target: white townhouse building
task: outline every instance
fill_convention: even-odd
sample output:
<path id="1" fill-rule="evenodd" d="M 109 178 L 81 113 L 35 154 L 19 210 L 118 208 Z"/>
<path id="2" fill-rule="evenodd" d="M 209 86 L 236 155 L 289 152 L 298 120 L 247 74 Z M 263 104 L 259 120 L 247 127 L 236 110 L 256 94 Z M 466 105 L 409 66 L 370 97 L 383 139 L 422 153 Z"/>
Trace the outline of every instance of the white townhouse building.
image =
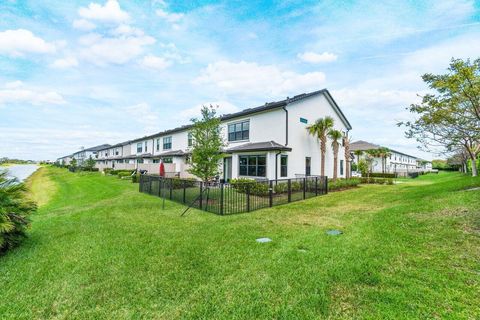
<path id="1" fill-rule="evenodd" d="M 426 164 L 424 168 L 419 165 L 419 158 L 388 148 L 390 152 L 390 156 L 385 159 L 385 173 L 405 172 L 426 171 L 431 170 L 431 162 L 428 170 Z M 365 157 L 365 152 L 369 150 L 373 150 L 382 148 L 382 146 L 364 141 L 360 140 L 350 144 L 350 150 L 352 153 L 354 160 L 354 162 L 358 164 L 359 158 L 354 152 L 358 150 L 363 152 L 359 159 Z M 374 157 L 372 164 L 372 172 L 378 173 L 382 172 L 382 159 L 379 157 Z"/>
<path id="2" fill-rule="evenodd" d="M 69 165 L 72 158 L 72 155 L 66 155 L 68 156 L 64 156 L 57 159 L 56 162 L 60 164 L 61 165 Z"/>
<path id="3" fill-rule="evenodd" d="M 334 120 L 334 128 L 347 134 L 352 127 L 328 91 L 324 89 L 306 94 L 301 94 L 284 100 L 268 103 L 261 106 L 221 116 L 221 129 L 225 142 L 224 157 L 221 164 L 222 172 L 221 180 L 241 177 L 261 179 L 293 178 L 307 175 L 320 175 L 320 145 L 318 139 L 310 135 L 306 128 L 320 118 L 330 115 Z M 147 170 L 151 173 L 158 173 L 160 160 L 164 163 L 166 172 L 174 172 L 181 177 L 191 177 L 188 171 L 192 142 L 190 133 L 191 125 L 181 127 L 165 131 L 112 146 L 99 150 L 97 165 L 100 169 L 107 167 Z M 329 141 L 326 155 L 325 172 L 330 178 L 333 174 L 333 152 Z M 345 167 L 344 149 L 341 145 L 338 156 L 338 173 L 340 177 L 346 176 Z"/>

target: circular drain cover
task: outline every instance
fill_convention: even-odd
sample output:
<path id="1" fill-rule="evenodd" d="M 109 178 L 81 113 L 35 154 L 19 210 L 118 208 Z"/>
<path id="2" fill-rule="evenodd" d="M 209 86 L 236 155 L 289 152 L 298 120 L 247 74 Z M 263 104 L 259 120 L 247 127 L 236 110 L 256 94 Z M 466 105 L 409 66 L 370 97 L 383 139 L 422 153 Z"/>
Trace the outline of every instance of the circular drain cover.
<path id="1" fill-rule="evenodd" d="M 328 230 L 326 233 L 329 235 L 339 235 L 343 233 L 342 231 L 338 230 Z"/>
<path id="2" fill-rule="evenodd" d="M 270 242 L 273 240 L 269 238 L 259 238 L 255 240 L 260 243 L 265 243 Z"/>

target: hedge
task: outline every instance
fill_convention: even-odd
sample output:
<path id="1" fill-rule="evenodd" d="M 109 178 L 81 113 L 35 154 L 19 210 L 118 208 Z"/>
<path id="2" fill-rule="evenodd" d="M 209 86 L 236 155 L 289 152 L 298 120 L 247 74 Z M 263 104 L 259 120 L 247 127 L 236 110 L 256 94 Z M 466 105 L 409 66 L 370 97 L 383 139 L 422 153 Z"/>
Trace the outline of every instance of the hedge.
<path id="1" fill-rule="evenodd" d="M 372 178 L 396 178 L 397 176 L 397 174 L 395 173 L 371 173 L 368 175 Z M 364 176 L 363 176 L 361 177 L 366 177 Z"/>

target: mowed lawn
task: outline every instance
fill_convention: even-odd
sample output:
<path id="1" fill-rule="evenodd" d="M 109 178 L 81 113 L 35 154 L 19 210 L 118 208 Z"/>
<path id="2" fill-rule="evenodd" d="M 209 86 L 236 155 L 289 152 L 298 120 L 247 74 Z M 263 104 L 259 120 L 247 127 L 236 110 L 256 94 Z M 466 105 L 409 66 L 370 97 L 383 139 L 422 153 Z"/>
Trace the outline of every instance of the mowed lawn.
<path id="1" fill-rule="evenodd" d="M 384 318 L 423 319 L 431 318 L 480 319 L 480 190 L 464 191 L 480 184 L 480 180 L 453 173 L 430 175 L 392 186 L 371 185 L 259 211 L 231 216 L 218 216 L 192 209 L 185 217 L 179 217 L 185 207 L 166 201 L 166 210 L 161 210 L 161 199 L 138 192 L 138 185 L 93 173 L 71 173 L 63 169 L 43 168 L 30 180 L 33 196 L 42 205 L 34 217 L 28 239 L 18 248 L 0 258 L 0 319 L 251 319 Z M 330 229 L 341 229 L 345 234 L 331 237 L 325 233 Z M 254 240 L 260 237 L 271 237 L 273 242 L 260 244 Z"/>

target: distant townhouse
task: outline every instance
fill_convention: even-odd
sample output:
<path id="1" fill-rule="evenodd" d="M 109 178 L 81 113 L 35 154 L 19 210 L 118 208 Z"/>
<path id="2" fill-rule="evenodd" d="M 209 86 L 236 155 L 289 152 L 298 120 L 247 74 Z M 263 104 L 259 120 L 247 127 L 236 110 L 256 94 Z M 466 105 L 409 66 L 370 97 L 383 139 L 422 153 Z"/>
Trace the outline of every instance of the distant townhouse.
<path id="1" fill-rule="evenodd" d="M 384 163 L 385 168 L 384 169 L 386 173 L 423 171 L 427 171 L 431 170 L 431 162 L 428 167 L 427 163 L 420 165 L 421 159 L 405 153 L 388 148 L 390 152 Z M 350 144 L 350 149 L 354 162 L 358 164 L 359 159 L 365 157 L 367 150 L 377 150 L 383 148 L 382 146 L 361 140 L 359 140 Z M 374 157 L 371 165 L 372 167 L 372 172 L 382 172 L 382 159 L 379 157 Z M 364 153 L 361 155 L 354 155 L 359 151 Z"/>
<path id="2" fill-rule="evenodd" d="M 65 166 L 70 164 L 72 157 L 72 155 L 66 155 L 68 156 L 64 156 L 57 159 L 56 162 L 61 165 L 64 165 Z"/>
<path id="3" fill-rule="evenodd" d="M 82 166 L 85 161 L 91 157 L 92 159 L 96 160 L 98 157 L 98 151 L 110 146 L 110 145 L 106 144 L 102 144 L 94 147 L 87 148 L 83 148 L 79 151 L 76 152 L 72 154 L 72 159 L 76 159 L 77 163 L 77 165 Z"/>
<path id="4" fill-rule="evenodd" d="M 221 164 L 222 174 L 219 178 L 227 180 L 242 177 L 260 179 L 293 178 L 311 175 L 320 175 L 320 148 L 318 139 L 308 134 L 306 128 L 320 118 L 330 115 L 334 120 L 336 129 L 346 134 L 352 127 L 345 116 L 328 91 L 324 89 L 317 91 L 299 95 L 279 101 L 267 103 L 261 106 L 221 116 L 221 129 L 226 146 L 223 151 L 225 155 Z M 148 170 L 149 173 L 158 173 L 160 161 L 164 163 L 167 171 L 183 178 L 192 177 L 188 172 L 193 142 L 190 132 L 192 125 L 188 125 L 114 145 L 98 149 L 97 168 L 116 168 Z M 326 174 L 331 177 L 333 173 L 333 151 L 327 147 L 325 166 Z M 342 145 L 338 157 L 338 173 L 341 178 L 345 176 L 346 161 Z"/>

